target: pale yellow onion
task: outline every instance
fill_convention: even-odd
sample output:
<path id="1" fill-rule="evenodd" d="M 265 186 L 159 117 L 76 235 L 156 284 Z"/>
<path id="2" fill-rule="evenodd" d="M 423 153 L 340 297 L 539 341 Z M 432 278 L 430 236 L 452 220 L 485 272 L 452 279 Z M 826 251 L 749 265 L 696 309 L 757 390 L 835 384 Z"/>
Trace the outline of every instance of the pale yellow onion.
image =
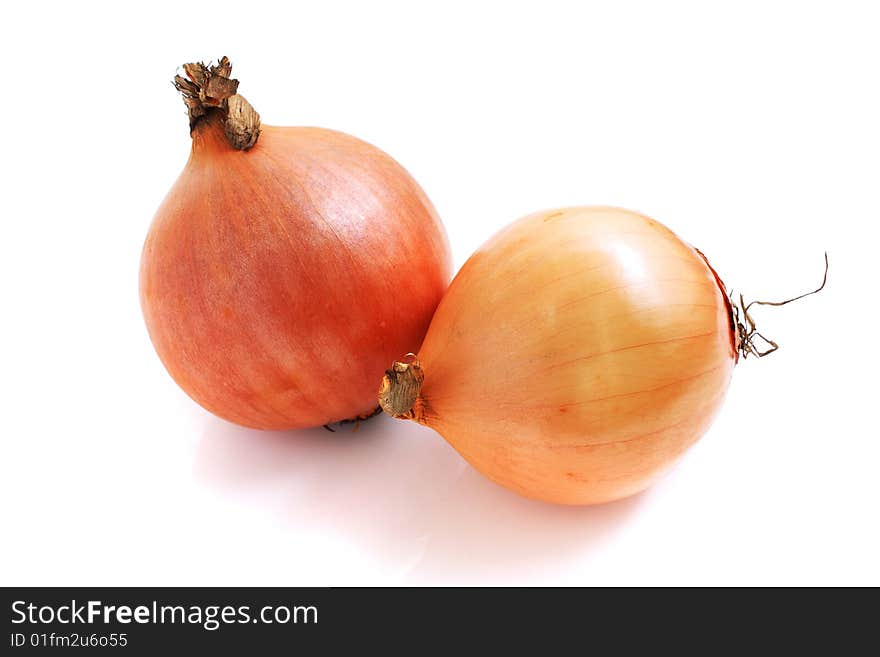
<path id="1" fill-rule="evenodd" d="M 408 363 L 396 363 L 383 380 L 380 402 L 394 416 L 413 419 L 438 431 L 471 465 L 496 482 L 526 496 L 564 504 L 600 504 L 644 490 L 707 430 L 724 397 L 737 356 L 737 345 L 728 302 L 719 279 L 702 256 L 663 225 L 647 217 L 621 209 L 586 207 L 543 212 L 525 217 L 496 235 L 465 263 L 438 307 L 418 355 Z"/>

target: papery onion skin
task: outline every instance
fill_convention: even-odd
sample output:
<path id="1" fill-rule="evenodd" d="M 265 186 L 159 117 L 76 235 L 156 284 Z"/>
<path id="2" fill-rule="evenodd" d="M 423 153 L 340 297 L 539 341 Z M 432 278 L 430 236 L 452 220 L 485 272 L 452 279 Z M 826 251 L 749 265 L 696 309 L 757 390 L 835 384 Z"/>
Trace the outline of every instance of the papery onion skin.
<path id="1" fill-rule="evenodd" d="M 664 226 L 645 216 L 615 208 L 586 207 L 548 211 L 524 217 L 492 238 L 465 263 L 438 307 L 416 360 L 424 377 L 419 396 L 408 416 L 436 430 L 470 463 L 489 478 L 525 496 L 562 504 L 597 504 L 623 498 L 647 488 L 707 430 L 725 395 L 737 357 L 727 296 L 705 258 Z"/>
<path id="2" fill-rule="evenodd" d="M 387 154 L 356 138 L 326 129 L 263 126 L 255 145 L 248 150 L 233 149 L 224 133 L 222 113 L 211 110 L 193 125 L 191 158 L 154 218 L 143 249 L 140 273 L 141 305 L 152 342 L 169 373 L 192 398 L 212 413 L 241 425 L 264 429 L 289 429 L 321 425 L 371 412 L 376 407 L 375 382 L 391 359 L 420 343 L 452 272 L 447 236 L 434 208 L 415 180 Z"/>

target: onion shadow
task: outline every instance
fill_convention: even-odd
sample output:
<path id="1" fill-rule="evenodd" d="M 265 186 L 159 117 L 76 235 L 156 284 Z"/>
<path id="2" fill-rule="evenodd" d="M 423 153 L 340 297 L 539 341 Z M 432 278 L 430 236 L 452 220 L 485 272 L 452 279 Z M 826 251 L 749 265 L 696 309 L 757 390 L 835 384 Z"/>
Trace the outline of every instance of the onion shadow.
<path id="1" fill-rule="evenodd" d="M 487 480 L 473 469 L 436 433 L 416 424 L 379 416 L 356 427 L 341 426 L 333 434 L 321 428 L 289 432 L 250 431 L 211 417 L 197 447 L 194 464 L 195 475 L 202 484 L 241 499 L 250 498 L 263 509 L 268 505 L 284 523 L 339 537 L 352 545 L 376 566 L 377 583 L 443 585 L 563 583 L 567 564 L 591 557 L 642 502 L 646 494 L 595 507 L 564 507 L 522 498 Z"/>

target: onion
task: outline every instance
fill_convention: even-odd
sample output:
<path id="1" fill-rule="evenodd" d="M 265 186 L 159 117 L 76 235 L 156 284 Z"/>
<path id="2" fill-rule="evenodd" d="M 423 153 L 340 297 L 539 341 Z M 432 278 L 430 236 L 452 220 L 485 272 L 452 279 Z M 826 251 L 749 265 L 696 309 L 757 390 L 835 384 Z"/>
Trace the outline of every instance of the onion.
<path id="1" fill-rule="evenodd" d="M 213 413 L 238 424 L 269 430 L 314 426 L 370 413 L 375 407 L 375 383 L 391 359 L 420 342 L 451 275 L 451 259 L 444 229 L 431 203 L 411 176 L 387 154 L 354 137 L 320 128 L 286 128 L 261 125 L 258 114 L 238 93 L 226 57 L 213 67 L 189 63 L 175 82 L 189 109 L 192 143 L 191 157 L 154 218 L 143 249 L 140 273 L 140 302 L 152 342 L 170 375 L 194 400 Z"/>
<path id="2" fill-rule="evenodd" d="M 706 431 L 722 403 L 739 353 L 754 353 L 756 331 L 738 330 L 725 288 L 704 257 L 661 224 L 645 216 L 619 209 L 586 207 L 549 211 L 527 216 L 496 235 L 466 262 L 438 307 L 419 353 L 393 365 L 382 380 L 379 399 L 384 410 L 395 417 L 414 420 L 436 430 L 469 462 L 490 479 L 526 496 L 563 504 L 600 504 L 631 495 L 648 487 Z"/>

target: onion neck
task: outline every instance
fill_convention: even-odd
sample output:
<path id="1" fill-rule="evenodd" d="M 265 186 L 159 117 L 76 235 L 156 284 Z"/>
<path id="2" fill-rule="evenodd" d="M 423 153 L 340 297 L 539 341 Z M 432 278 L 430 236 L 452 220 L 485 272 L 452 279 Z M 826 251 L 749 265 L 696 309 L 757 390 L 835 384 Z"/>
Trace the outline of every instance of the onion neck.
<path id="1" fill-rule="evenodd" d="M 379 393 L 379 404 L 386 413 L 398 419 L 409 419 L 421 422 L 423 415 L 423 404 L 420 393 L 424 378 L 424 372 L 417 358 L 413 355 L 408 355 L 413 358 L 409 363 L 396 361 L 383 377 Z"/>
<path id="2" fill-rule="evenodd" d="M 216 131 L 209 129 L 215 126 L 222 126 L 222 133 L 228 145 L 237 150 L 248 150 L 254 146 L 260 134 L 260 116 L 245 98 L 237 93 L 239 81 L 231 78 L 231 64 L 227 57 L 223 57 L 214 65 L 209 66 L 203 63 L 190 63 L 182 65 L 186 76 L 177 75 L 172 83 L 181 94 L 188 110 L 191 134 L 195 142 Z"/>
<path id="3" fill-rule="evenodd" d="M 217 110 L 211 110 L 196 121 L 191 128 L 192 149 L 194 153 L 203 152 L 219 152 L 236 150 L 225 135 L 225 129 L 226 117 Z"/>

